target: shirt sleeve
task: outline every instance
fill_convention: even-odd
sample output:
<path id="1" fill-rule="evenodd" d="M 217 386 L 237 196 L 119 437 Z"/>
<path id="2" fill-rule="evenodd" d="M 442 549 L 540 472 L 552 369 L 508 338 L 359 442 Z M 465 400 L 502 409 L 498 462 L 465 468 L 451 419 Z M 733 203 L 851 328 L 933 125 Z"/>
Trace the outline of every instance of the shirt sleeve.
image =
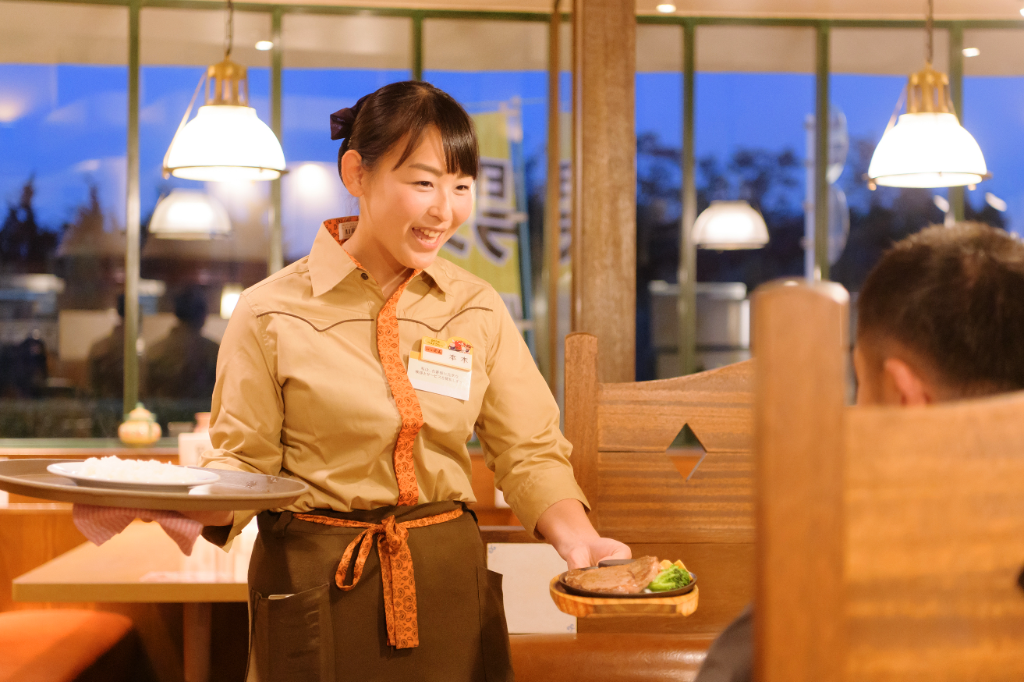
<path id="1" fill-rule="evenodd" d="M 526 529 L 535 535 L 537 520 L 552 504 L 564 499 L 577 499 L 589 510 L 589 504 L 576 482 L 569 460 L 572 447 L 559 429 L 559 409 L 530 352 L 499 296 L 495 293 L 495 314 L 498 319 L 497 328 L 489 343 L 485 365 L 489 381 L 476 425 L 476 432 L 480 440 L 487 464 L 495 473 L 495 484 L 504 494 L 506 500 Z"/>
<path id="2" fill-rule="evenodd" d="M 274 374 L 274 355 L 261 322 L 244 295 L 240 299 L 227 326 L 217 359 L 217 376 L 212 399 L 210 435 L 214 449 L 201 454 L 201 464 L 209 468 L 234 470 L 274 476 L 279 475 L 282 467 L 281 431 L 283 422 L 283 401 L 281 388 Z M 225 547 L 248 523 L 256 513 L 235 511 L 232 527 L 204 530 L 204 537 L 214 543 Z"/>

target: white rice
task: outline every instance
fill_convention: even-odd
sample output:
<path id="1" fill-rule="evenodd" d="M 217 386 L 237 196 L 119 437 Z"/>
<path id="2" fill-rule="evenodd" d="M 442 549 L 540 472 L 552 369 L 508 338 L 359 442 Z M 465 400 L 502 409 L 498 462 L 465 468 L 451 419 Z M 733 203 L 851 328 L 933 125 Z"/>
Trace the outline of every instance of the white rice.
<path id="1" fill-rule="evenodd" d="M 88 458 L 79 469 L 80 474 L 87 477 L 105 480 L 123 482 L 181 484 L 193 483 L 202 478 L 200 473 L 186 468 L 153 460 L 123 460 L 114 455 L 101 458 Z"/>

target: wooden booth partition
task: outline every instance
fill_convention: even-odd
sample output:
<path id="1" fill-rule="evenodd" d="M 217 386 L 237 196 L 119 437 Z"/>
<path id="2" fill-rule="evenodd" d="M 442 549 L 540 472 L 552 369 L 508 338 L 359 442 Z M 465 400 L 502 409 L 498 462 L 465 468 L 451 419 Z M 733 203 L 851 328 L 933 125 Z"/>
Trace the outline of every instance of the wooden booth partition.
<path id="1" fill-rule="evenodd" d="M 753 498 L 752 440 L 753 366 L 749 361 L 689 376 L 648 382 L 600 383 L 597 378 L 598 338 L 578 332 L 566 338 L 566 374 L 565 431 L 574 448 L 572 458 L 576 476 L 593 507 L 591 517 L 600 533 L 630 544 L 635 556 L 650 554 L 674 560 L 681 559 L 697 575 L 701 601 L 697 612 L 688 618 L 607 618 L 579 620 L 580 632 L 671 632 L 707 635 L 721 631 L 753 598 L 754 503 Z M 690 427 L 704 451 L 669 449 L 685 425 Z"/>
<path id="2" fill-rule="evenodd" d="M 754 294 L 754 350 L 757 363 L 756 456 L 758 475 L 758 575 L 755 626 L 757 680 L 764 682 L 806 682 L 898 680 L 1024 680 L 1024 392 L 920 407 L 849 407 L 845 405 L 846 293 L 834 284 L 792 286 L 769 285 Z"/>

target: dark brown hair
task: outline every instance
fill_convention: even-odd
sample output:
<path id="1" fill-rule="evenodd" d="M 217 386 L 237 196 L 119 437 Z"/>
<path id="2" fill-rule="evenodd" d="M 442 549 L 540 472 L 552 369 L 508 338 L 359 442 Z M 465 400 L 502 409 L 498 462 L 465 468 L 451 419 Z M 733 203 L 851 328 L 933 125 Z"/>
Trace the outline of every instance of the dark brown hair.
<path id="1" fill-rule="evenodd" d="M 445 172 L 477 178 L 479 163 L 479 149 L 474 125 L 469 115 L 451 96 L 428 83 L 420 81 L 406 81 L 388 84 L 362 99 L 356 106 L 354 119 L 338 153 L 338 169 L 340 175 L 342 158 L 349 149 L 359 152 L 363 165 L 372 170 L 387 153 L 407 135 L 408 141 L 394 168 L 401 166 L 418 145 L 425 129 L 432 125 L 437 127 L 442 138 L 446 167 Z"/>
<path id="2" fill-rule="evenodd" d="M 860 292 L 858 302 L 858 340 L 895 341 L 927 362 L 946 386 L 964 395 L 1024 389 L 1024 243 L 1013 234 L 978 223 L 961 223 L 952 227 L 932 226 L 896 244 L 869 274 Z"/>

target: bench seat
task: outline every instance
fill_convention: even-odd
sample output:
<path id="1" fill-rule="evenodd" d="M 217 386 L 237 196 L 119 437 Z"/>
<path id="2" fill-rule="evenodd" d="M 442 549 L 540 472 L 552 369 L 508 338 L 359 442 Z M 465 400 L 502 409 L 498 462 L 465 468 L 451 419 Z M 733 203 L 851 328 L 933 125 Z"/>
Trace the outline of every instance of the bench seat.
<path id="1" fill-rule="evenodd" d="M 94 679 L 109 682 L 128 679 L 133 653 L 128 639 L 133 627 L 131 619 L 119 614 L 77 609 L 11 611 L 0 613 L 0 682 L 81 682 Z"/>
<path id="2" fill-rule="evenodd" d="M 511 646 L 513 667 L 517 682 L 660 682 L 690 682 L 696 677 L 714 637 L 667 634 L 654 634 L 586 633 L 573 635 L 511 635 Z"/>

